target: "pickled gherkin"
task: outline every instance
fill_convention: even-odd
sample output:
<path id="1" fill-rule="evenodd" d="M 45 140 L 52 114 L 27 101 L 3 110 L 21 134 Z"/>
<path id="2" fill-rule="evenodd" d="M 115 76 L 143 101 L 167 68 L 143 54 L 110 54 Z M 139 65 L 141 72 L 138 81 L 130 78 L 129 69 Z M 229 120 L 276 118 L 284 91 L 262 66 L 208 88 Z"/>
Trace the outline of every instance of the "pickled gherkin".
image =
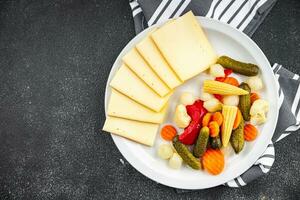
<path id="1" fill-rule="evenodd" d="M 230 142 L 235 152 L 236 153 L 237 153 L 241 152 L 244 146 L 244 120 L 242 119 L 237 129 L 233 130 L 232 134 L 231 135 Z"/>
<path id="2" fill-rule="evenodd" d="M 209 136 L 209 128 L 207 127 L 203 127 L 200 131 L 200 132 L 197 139 L 196 144 L 194 147 L 193 151 L 193 155 L 198 158 L 202 156 L 205 152 L 208 142 Z"/>
<path id="3" fill-rule="evenodd" d="M 219 136 L 215 137 L 211 137 L 210 140 L 210 146 L 214 149 L 220 149 L 222 146 L 221 140 Z"/>
<path id="4" fill-rule="evenodd" d="M 259 70 L 258 66 L 254 64 L 241 62 L 233 59 L 227 56 L 222 56 L 218 58 L 217 63 L 222 65 L 222 66 L 226 68 L 231 69 L 235 72 L 243 75 L 250 76 L 255 76 L 258 74 Z"/>
<path id="5" fill-rule="evenodd" d="M 239 98 L 239 108 L 242 114 L 243 118 L 245 121 L 249 121 L 250 119 L 250 111 L 251 103 L 250 96 L 251 90 L 249 86 L 247 85 L 249 84 L 247 84 L 243 82 L 244 83 L 241 83 L 239 87 L 249 92 L 248 94 L 244 95 L 240 95 Z"/>
<path id="6" fill-rule="evenodd" d="M 186 146 L 179 141 L 178 136 L 176 136 L 173 140 L 173 145 L 175 149 L 180 156 L 186 164 L 190 166 L 192 168 L 197 170 L 201 169 L 201 165 L 200 160 L 193 156 L 193 155 Z"/>

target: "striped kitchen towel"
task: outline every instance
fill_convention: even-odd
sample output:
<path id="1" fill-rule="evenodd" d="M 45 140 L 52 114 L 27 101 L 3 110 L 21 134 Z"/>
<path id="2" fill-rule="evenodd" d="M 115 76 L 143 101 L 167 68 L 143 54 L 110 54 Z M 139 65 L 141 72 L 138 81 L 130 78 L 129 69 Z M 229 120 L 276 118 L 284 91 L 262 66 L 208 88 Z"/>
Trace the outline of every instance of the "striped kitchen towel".
<path id="1" fill-rule="evenodd" d="M 277 0 L 150 0 L 130 0 L 129 3 L 131 8 L 135 26 L 136 33 L 140 32 L 149 26 L 164 22 L 169 19 L 178 17 L 190 10 L 197 16 L 204 16 L 225 22 L 231 26 L 236 28 L 251 36 L 275 4 Z M 272 68 L 279 84 L 279 93 L 280 105 L 279 116 L 277 126 L 272 140 L 263 154 L 256 162 L 253 166 L 240 176 L 224 184 L 230 187 L 238 187 L 243 186 L 264 174 L 268 173 L 273 164 L 275 157 L 274 143 L 279 141 L 294 131 L 300 129 L 300 107 L 299 103 L 300 95 L 300 80 L 298 75 L 291 72 L 278 64 L 274 64 Z M 180 193 L 188 190 L 176 190 Z"/>
<path id="2" fill-rule="evenodd" d="M 248 35 L 251 36 L 275 4 L 277 0 L 150 0 L 129 0 L 135 26 L 136 33 L 140 32 L 149 26 L 166 21 L 171 18 L 176 18 L 189 11 L 192 10 L 195 16 L 204 16 L 224 22 L 242 31 Z"/>

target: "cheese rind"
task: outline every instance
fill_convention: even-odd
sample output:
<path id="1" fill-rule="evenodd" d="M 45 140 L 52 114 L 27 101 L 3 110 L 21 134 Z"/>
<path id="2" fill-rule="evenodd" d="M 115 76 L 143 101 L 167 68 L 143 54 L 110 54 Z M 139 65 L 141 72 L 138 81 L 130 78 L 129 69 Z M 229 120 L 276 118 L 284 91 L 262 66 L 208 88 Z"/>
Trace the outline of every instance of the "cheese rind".
<path id="1" fill-rule="evenodd" d="M 185 81 L 195 76 L 208 68 L 212 64 L 216 62 L 217 57 L 213 49 L 206 36 L 192 12 L 189 12 L 184 15 L 174 21 L 174 22 L 166 24 L 151 34 L 152 38 L 162 54 L 172 68 L 182 81 Z"/>
<path id="2" fill-rule="evenodd" d="M 137 48 L 132 48 L 123 58 L 123 60 L 126 65 L 141 79 L 152 89 L 158 94 L 161 96 L 163 96 L 167 95 L 170 91 L 170 90 L 166 85 L 154 72 L 148 65 L 141 55 L 140 55 L 136 49 Z"/>
<path id="3" fill-rule="evenodd" d="M 110 85 L 112 87 L 123 94 L 135 101 L 141 104 L 154 111 L 159 112 L 164 107 L 168 100 L 171 94 L 169 94 L 165 97 L 161 97 L 157 94 L 151 89 L 138 77 L 125 65 L 123 64 L 116 73 L 111 82 Z"/>
<path id="4" fill-rule="evenodd" d="M 151 36 L 147 36 L 141 41 L 136 45 L 136 47 L 138 51 L 147 62 L 152 69 L 159 76 L 162 81 L 164 81 L 169 88 L 173 89 L 181 84 L 181 82 L 174 72 L 172 70 L 159 51 L 150 37 Z"/>
<path id="5" fill-rule="evenodd" d="M 148 146 L 153 146 L 159 126 L 158 124 L 140 122 L 136 121 L 130 120 L 114 117 L 107 117 L 105 123 L 103 127 L 103 130 L 132 140 Z"/>
<path id="6" fill-rule="evenodd" d="M 166 106 L 159 112 L 155 112 L 134 101 L 117 91 L 113 89 L 112 90 L 108 106 L 107 114 L 110 116 L 118 117 L 133 120 L 142 121 L 140 122 L 158 123 L 162 123 L 166 114 L 167 106 Z"/>

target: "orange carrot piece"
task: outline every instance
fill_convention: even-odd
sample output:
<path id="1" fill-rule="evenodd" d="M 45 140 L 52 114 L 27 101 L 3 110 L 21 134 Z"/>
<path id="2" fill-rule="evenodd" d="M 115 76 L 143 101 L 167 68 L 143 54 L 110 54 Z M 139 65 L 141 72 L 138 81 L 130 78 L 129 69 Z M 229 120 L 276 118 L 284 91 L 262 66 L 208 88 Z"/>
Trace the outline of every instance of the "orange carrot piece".
<path id="1" fill-rule="evenodd" d="M 219 112 L 215 112 L 212 117 L 212 121 L 216 121 L 219 126 L 221 126 L 223 122 L 223 115 Z"/>
<path id="2" fill-rule="evenodd" d="M 257 128 L 251 124 L 246 124 L 244 127 L 244 139 L 247 141 L 252 141 L 256 139 L 258 132 Z"/>
<path id="3" fill-rule="evenodd" d="M 220 129 L 218 123 L 215 121 L 211 121 L 209 124 L 208 129 L 209 127 L 210 132 L 210 136 L 213 137 L 217 137 L 219 135 Z"/>
<path id="4" fill-rule="evenodd" d="M 202 121 L 202 127 L 208 126 L 209 123 L 211 119 L 212 115 L 211 113 L 206 113 L 203 118 Z"/>
<path id="5" fill-rule="evenodd" d="M 237 81 L 238 80 L 233 77 L 226 77 L 224 81 L 222 82 L 236 86 L 239 86 L 239 82 Z"/>
<path id="6" fill-rule="evenodd" d="M 171 125 L 166 125 L 161 129 L 161 133 L 160 133 L 162 138 L 165 140 L 170 141 L 174 140 L 173 139 L 177 134 L 177 130 Z"/>
<path id="7" fill-rule="evenodd" d="M 207 149 L 202 158 L 202 160 L 203 168 L 206 170 L 210 173 L 214 175 L 220 174 L 223 171 L 225 163 L 224 156 L 222 152 L 218 149 L 213 149 L 209 148 L 211 149 Z"/>
<path id="8" fill-rule="evenodd" d="M 250 100 L 252 105 L 253 103 L 253 102 L 261 98 L 260 97 L 257 93 L 252 92 L 250 96 Z"/>
<path id="9" fill-rule="evenodd" d="M 216 77 L 215 80 L 221 82 L 222 82 L 236 86 L 239 86 L 239 82 L 233 77 Z"/>
<path id="10" fill-rule="evenodd" d="M 233 127 L 234 131 L 239 125 L 241 123 L 242 117 L 241 111 L 238 109 L 237 112 L 234 123 Z"/>

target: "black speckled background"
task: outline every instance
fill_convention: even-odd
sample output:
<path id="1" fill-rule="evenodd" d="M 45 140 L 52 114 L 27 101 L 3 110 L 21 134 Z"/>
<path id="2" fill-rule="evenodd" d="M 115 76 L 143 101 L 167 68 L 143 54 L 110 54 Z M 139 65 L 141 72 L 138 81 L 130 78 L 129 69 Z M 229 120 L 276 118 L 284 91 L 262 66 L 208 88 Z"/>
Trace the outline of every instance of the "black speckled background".
<path id="1" fill-rule="evenodd" d="M 110 69 L 119 52 L 134 35 L 134 30 L 128 0 L 58 0 L 54 1 L 42 0 L 29 0 L 25 1 L 1 0 L 0 5 L 0 199 L 142 199 L 300 199 L 300 136 L 298 131 L 276 145 L 276 161 L 270 173 L 262 178 L 243 188 L 233 189 L 221 186 L 211 189 L 184 194 L 178 194 L 171 188 L 157 184 L 143 176 L 126 162 L 115 146 L 110 136 L 99 131 L 104 121 L 104 109 L 103 105 L 105 85 Z M 295 72 L 300 73 L 300 0 L 280 0 L 275 6 L 253 37 L 271 62 L 278 62 Z M 124 165 L 119 161 L 124 160 Z"/>

